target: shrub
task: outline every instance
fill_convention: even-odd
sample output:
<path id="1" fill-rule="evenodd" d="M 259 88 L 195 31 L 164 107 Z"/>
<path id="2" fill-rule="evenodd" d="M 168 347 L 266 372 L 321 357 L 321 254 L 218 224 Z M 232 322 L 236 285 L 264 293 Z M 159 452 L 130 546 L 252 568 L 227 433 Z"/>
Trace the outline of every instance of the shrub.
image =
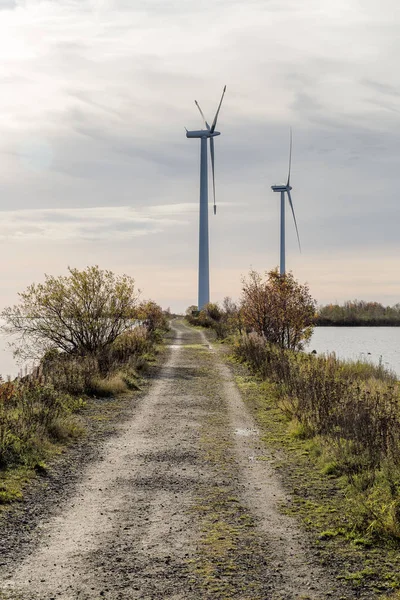
<path id="1" fill-rule="evenodd" d="M 8 383 L 0 385 L 0 467 L 3 468 L 21 464 L 33 465 L 42 454 L 46 441 L 50 442 L 54 440 L 55 424 L 60 424 L 62 419 L 66 415 L 65 400 L 51 385 L 44 385 L 32 379 L 25 382 Z"/>
<path id="2" fill-rule="evenodd" d="M 186 311 L 186 319 L 190 324 L 213 329 L 215 331 L 217 339 L 224 339 L 234 332 L 241 331 L 240 312 L 236 304 L 227 296 L 224 300 L 222 309 L 217 303 L 207 303 L 200 312 L 195 306 L 190 306 Z"/>
<path id="3" fill-rule="evenodd" d="M 111 348 L 111 352 L 114 359 L 120 363 L 124 363 L 128 362 L 133 358 L 141 356 L 152 351 L 153 343 L 149 335 L 148 329 L 144 326 L 139 326 L 119 336 L 114 342 Z"/>
<path id="4" fill-rule="evenodd" d="M 44 284 L 33 284 L 20 294 L 20 303 L 3 311 L 2 316 L 6 322 L 4 330 L 19 337 L 15 345 L 21 356 L 31 358 L 41 357 L 46 350 L 54 348 L 71 355 L 80 355 L 95 354 L 108 346 L 123 332 L 130 329 L 136 317 L 137 295 L 133 279 L 125 275 L 118 276 L 109 271 L 104 271 L 95 266 L 81 271 L 69 268 L 69 276 L 46 276 Z"/>
<path id="5" fill-rule="evenodd" d="M 279 407 L 294 420 L 296 431 L 307 437 L 318 436 L 326 448 L 327 457 L 335 467 L 335 473 L 346 475 L 353 492 L 353 500 L 358 512 L 353 521 L 361 528 L 392 535 L 400 536 L 400 414 L 399 387 L 394 374 L 369 364 L 364 367 L 357 362 L 338 360 L 335 355 L 317 356 L 285 350 L 265 341 L 264 337 L 254 333 L 241 335 L 235 347 L 235 354 L 263 378 L 269 378 L 277 384 Z"/>
<path id="6" fill-rule="evenodd" d="M 157 330 L 166 331 L 168 330 L 168 323 L 167 321 L 168 313 L 164 312 L 161 307 L 151 300 L 140 303 L 136 312 L 138 319 L 144 324 L 151 337 L 156 334 Z"/>
<path id="7" fill-rule="evenodd" d="M 316 434 L 330 435 L 340 454 L 342 446 L 347 442 L 353 446 L 352 454 L 365 457 L 371 467 L 376 467 L 387 457 L 400 462 L 400 427 L 399 390 L 390 372 L 382 372 L 382 368 L 369 365 L 367 370 L 362 370 L 357 363 L 337 359 L 335 355 L 319 356 L 302 353 L 294 353 L 269 344 L 257 333 L 241 336 L 236 348 L 236 354 L 247 361 L 263 378 L 270 378 L 280 385 L 280 395 L 284 400 L 286 411 L 290 411 L 293 417 L 305 425 L 310 426 Z M 361 378 L 354 378 L 354 373 L 361 373 Z M 367 371 L 371 377 L 366 378 Z"/>
<path id="8" fill-rule="evenodd" d="M 311 337 L 316 304 L 311 296 L 307 285 L 302 285 L 296 281 L 292 273 L 280 275 L 276 269 L 267 273 L 265 281 L 255 270 L 250 272 L 248 278 L 243 280 L 241 308 L 241 316 L 243 324 L 247 331 L 254 331 L 260 335 L 264 336 L 267 341 L 278 345 L 282 348 L 296 349 L 302 349 L 304 345 Z"/>
<path id="9" fill-rule="evenodd" d="M 40 367 L 37 374 L 39 378 L 43 376 L 44 380 L 50 383 L 57 389 L 68 394 L 79 395 L 87 393 L 90 386 L 91 381 L 95 376 L 100 374 L 100 370 L 98 360 L 93 356 L 76 357 L 58 351 L 54 349 L 47 352 L 40 363 Z"/>
<path id="10" fill-rule="evenodd" d="M 111 345 L 95 355 L 88 355 L 81 357 L 66 354 L 53 349 L 48 351 L 43 358 L 36 376 L 51 384 L 59 391 L 74 395 L 93 394 L 98 395 L 93 389 L 93 381 L 99 381 L 120 370 L 123 365 L 129 365 L 133 368 L 142 366 L 142 358 L 153 350 L 154 342 L 145 326 L 139 326 L 120 335 Z"/>

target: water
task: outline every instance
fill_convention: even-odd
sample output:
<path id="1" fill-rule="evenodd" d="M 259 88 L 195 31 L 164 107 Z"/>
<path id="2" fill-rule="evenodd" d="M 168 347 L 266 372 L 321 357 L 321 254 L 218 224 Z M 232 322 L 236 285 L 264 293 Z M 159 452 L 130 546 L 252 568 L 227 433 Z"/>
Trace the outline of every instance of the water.
<path id="1" fill-rule="evenodd" d="M 311 351 L 315 349 L 319 353 L 326 353 L 335 352 L 338 357 L 353 360 L 362 359 L 378 364 L 381 358 L 384 365 L 394 371 L 400 377 L 400 327 L 316 327 L 307 349 Z M 8 345 L 9 338 L 0 332 L 0 373 L 5 379 L 9 376 L 16 377 L 21 367 L 15 361 Z"/>
<path id="2" fill-rule="evenodd" d="M 22 370 L 25 375 L 25 369 L 31 371 L 34 365 L 34 360 L 21 364 L 16 362 L 13 356 L 13 352 L 9 344 L 12 340 L 11 336 L 4 334 L 0 329 L 0 374 L 5 381 L 9 377 L 12 379 L 18 376 Z M 4 324 L 4 320 L 0 319 L 0 327 Z"/>
<path id="3" fill-rule="evenodd" d="M 4 334 L 0 334 L 0 373 L 3 379 L 7 379 L 8 376 L 12 378 L 17 377 L 20 367 L 14 360 L 12 351 L 8 345 L 8 338 Z"/>
<path id="4" fill-rule="evenodd" d="M 360 359 L 369 361 L 377 365 L 381 359 L 384 366 L 392 370 L 400 377 L 400 327 L 316 327 L 307 349 L 309 351 L 315 350 L 319 353 L 327 353 L 334 352 L 339 358 L 356 360 Z"/>
<path id="5" fill-rule="evenodd" d="M 9 377 L 12 379 L 18 376 L 20 373 L 25 374 L 33 369 L 37 361 L 32 360 L 21 363 L 20 362 L 16 362 L 13 356 L 13 351 L 9 344 L 13 340 L 12 336 L 6 335 L 0 330 L 0 374 L 5 381 Z M 142 325 L 143 321 L 136 320 L 133 326 L 137 326 Z M 0 318 L 0 327 L 4 324 L 4 320 Z"/>

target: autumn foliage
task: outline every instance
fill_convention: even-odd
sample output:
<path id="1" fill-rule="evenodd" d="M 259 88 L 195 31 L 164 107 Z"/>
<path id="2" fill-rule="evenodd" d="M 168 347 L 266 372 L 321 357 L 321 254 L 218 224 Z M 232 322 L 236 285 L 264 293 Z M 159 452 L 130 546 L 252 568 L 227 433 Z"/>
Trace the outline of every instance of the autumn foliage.
<path id="1" fill-rule="evenodd" d="M 241 308 L 241 316 L 243 324 L 247 331 L 254 331 L 260 335 L 267 341 L 280 347 L 295 350 L 302 349 L 304 345 L 311 337 L 316 304 L 311 296 L 307 285 L 299 283 L 290 272 L 282 277 L 276 269 L 267 273 L 265 279 L 258 273 L 252 270 L 243 281 Z"/>

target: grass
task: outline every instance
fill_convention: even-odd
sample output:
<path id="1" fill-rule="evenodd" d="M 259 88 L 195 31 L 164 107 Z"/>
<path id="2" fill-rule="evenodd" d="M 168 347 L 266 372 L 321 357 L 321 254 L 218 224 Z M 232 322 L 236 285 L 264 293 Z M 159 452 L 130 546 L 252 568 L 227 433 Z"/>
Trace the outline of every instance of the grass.
<path id="1" fill-rule="evenodd" d="M 60 453 L 61 449 L 85 434 L 85 428 L 79 413 L 84 405 L 83 401 L 64 394 L 59 394 L 52 386 L 44 385 L 37 381 L 32 380 L 25 382 L 14 382 L 0 385 L 0 503 L 2 507 L 13 502 L 21 500 L 23 496 L 23 490 L 32 478 L 46 472 L 46 461 Z"/>
<path id="2" fill-rule="evenodd" d="M 238 496 L 235 486 L 238 474 L 233 452 L 233 441 L 226 429 L 226 405 L 216 393 L 219 385 L 218 375 L 213 369 L 213 357 L 211 353 L 204 354 L 203 348 L 192 345 L 185 350 L 195 363 L 208 361 L 208 368 L 201 370 L 203 376 L 200 384 L 204 398 L 204 414 L 200 434 L 201 453 L 199 458 L 209 476 L 198 485 L 196 492 L 196 499 L 190 510 L 199 525 L 199 539 L 195 558 L 189 561 L 189 580 L 202 591 L 204 598 L 226 599 L 240 596 L 244 600 L 253 600 L 265 598 L 265 593 L 262 589 L 264 557 L 262 548 L 255 529 L 253 518 Z"/>
<path id="3" fill-rule="evenodd" d="M 400 600 L 400 592 L 396 592 L 390 595 L 391 596 L 386 595 L 380 596 L 380 600 Z"/>
<path id="4" fill-rule="evenodd" d="M 10 472 L 2 472 L 0 475 L 0 510 L 10 503 L 23 500 L 23 495 L 22 490 L 26 484 L 35 476 L 35 470 L 25 467 L 20 467 Z"/>
<path id="5" fill-rule="evenodd" d="M 129 390 L 128 386 L 124 378 L 120 373 L 116 373 L 109 377 L 105 378 L 96 378 L 92 379 L 91 384 L 91 390 L 93 395 L 100 397 L 111 397 L 125 393 Z"/>
<path id="6" fill-rule="evenodd" d="M 265 449 L 262 459 L 267 460 L 278 471 L 291 499 L 281 507 L 282 512 L 293 516 L 301 521 L 310 534 L 322 564 L 336 571 L 341 579 L 351 588 L 362 592 L 361 597 L 380 597 L 400 589 L 400 545 L 396 536 L 372 529 L 359 521 L 364 509 L 360 506 L 361 499 L 338 462 L 332 458 L 331 449 L 323 436 L 310 436 L 301 423 L 292 417 L 290 413 L 282 409 L 280 388 L 278 384 L 249 373 L 248 369 L 231 356 L 228 360 L 232 367 L 243 398 L 259 425 Z M 400 600 L 400 592 L 391 598 Z"/>
<path id="7" fill-rule="evenodd" d="M 400 542 L 400 402 L 399 385 L 392 373 L 384 370 L 381 365 L 338 360 L 334 355 L 323 357 L 285 351 L 266 344 L 264 340 L 255 334 L 241 337 L 236 348 L 236 356 L 247 361 L 252 369 L 267 385 L 271 385 L 274 409 L 280 411 L 287 422 L 287 431 L 293 442 L 300 440 L 310 440 L 310 446 L 303 451 L 309 453 L 314 445 L 320 448 L 321 471 L 325 476 L 336 477 L 344 476 L 347 481 L 347 505 L 352 511 L 351 525 L 364 535 L 391 538 Z"/>
<path id="8" fill-rule="evenodd" d="M 33 477 L 46 473 L 46 464 L 78 439 L 85 436 L 92 423 L 109 423 L 122 408 L 118 399 L 141 389 L 139 372 L 143 373 L 154 360 L 157 349 L 154 342 L 144 337 L 143 330 L 136 334 L 130 334 L 117 344 L 113 360 L 108 366 L 108 374 L 101 376 L 101 359 L 88 357 L 79 360 L 52 352 L 47 355 L 39 372 L 23 381 L 0 382 L 0 508 L 22 499 L 25 488 Z"/>

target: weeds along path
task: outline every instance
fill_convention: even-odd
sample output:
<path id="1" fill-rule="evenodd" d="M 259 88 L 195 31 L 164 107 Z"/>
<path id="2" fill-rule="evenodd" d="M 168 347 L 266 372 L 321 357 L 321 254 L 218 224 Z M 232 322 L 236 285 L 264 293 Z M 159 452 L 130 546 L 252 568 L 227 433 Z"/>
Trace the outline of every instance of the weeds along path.
<path id="1" fill-rule="evenodd" d="M 343 596 L 313 562 L 306 550 L 307 545 L 291 518 L 280 514 L 278 506 L 286 497 L 266 462 L 257 458 L 265 455 L 253 421 L 246 411 L 229 370 L 201 333 L 177 321 L 173 326 L 170 354 L 154 383 L 116 435 L 107 440 L 101 450 L 101 459 L 84 468 L 80 482 L 72 495 L 65 494 L 65 504 L 42 522 L 37 543 L 32 542 L 30 552 L 22 561 L 11 566 L 7 557 L 1 557 L 0 576 L 0 598 L 31 600 L 86 600 L 104 597 L 110 600 L 140 599 L 145 600 L 161 599 L 240 598 L 244 600 L 338 599 Z"/>

